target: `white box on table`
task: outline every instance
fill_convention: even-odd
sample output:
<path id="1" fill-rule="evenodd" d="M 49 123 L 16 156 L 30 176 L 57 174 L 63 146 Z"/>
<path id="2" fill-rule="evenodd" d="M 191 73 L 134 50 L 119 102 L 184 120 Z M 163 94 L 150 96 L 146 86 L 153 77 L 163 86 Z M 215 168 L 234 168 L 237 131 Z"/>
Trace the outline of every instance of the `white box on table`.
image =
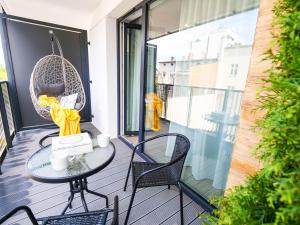
<path id="1" fill-rule="evenodd" d="M 87 153 L 93 151 L 92 141 L 88 133 L 80 133 L 82 134 L 77 134 L 66 136 L 53 137 L 52 140 L 52 151 L 62 151 L 60 150 L 68 151 L 69 155 L 77 155 Z"/>

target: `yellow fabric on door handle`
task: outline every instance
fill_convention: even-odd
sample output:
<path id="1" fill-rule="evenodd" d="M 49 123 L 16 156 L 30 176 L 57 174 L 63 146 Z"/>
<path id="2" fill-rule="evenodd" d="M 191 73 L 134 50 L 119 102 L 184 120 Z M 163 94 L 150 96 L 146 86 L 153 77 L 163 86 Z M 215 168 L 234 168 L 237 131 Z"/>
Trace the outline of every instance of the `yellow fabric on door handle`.
<path id="1" fill-rule="evenodd" d="M 58 100 L 54 97 L 49 96 L 45 95 L 41 95 L 40 97 L 39 95 L 39 104 L 42 106 L 47 106 L 51 107 L 50 113 L 52 119 L 56 125 L 60 128 L 59 135 L 60 136 L 67 136 L 69 135 L 81 133 L 80 130 L 80 116 L 78 111 L 77 110 L 63 107 L 60 107 L 60 104 Z"/>
<path id="2" fill-rule="evenodd" d="M 160 117 L 162 114 L 163 102 L 161 98 L 159 96 L 152 92 L 151 92 L 146 95 L 146 128 L 149 129 L 150 129 L 156 132 L 160 130 L 161 128 L 160 121 Z"/>

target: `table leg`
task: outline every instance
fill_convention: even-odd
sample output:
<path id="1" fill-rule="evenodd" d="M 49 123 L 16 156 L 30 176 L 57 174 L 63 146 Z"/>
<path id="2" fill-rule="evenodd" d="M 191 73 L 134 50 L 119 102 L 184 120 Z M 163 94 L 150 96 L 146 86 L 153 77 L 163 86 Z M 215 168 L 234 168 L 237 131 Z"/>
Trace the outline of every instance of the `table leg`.
<path id="1" fill-rule="evenodd" d="M 106 208 L 107 208 L 109 207 L 108 198 L 106 195 L 101 194 L 97 192 L 92 191 L 88 189 L 87 180 L 88 179 L 84 178 L 84 184 L 85 190 L 86 192 L 97 196 L 105 199 L 106 201 Z"/>
<path id="2" fill-rule="evenodd" d="M 84 185 L 83 180 L 80 180 L 80 195 L 83 206 L 85 210 L 85 212 L 88 212 L 88 208 L 85 200 L 84 193 L 85 186 Z"/>
<path id="3" fill-rule="evenodd" d="M 72 208 L 72 202 L 74 198 L 74 188 L 72 182 L 70 182 L 70 193 L 71 193 L 69 197 L 68 198 L 68 202 L 66 206 L 62 212 L 61 215 L 64 215 L 68 208 Z"/>
<path id="4" fill-rule="evenodd" d="M 106 201 L 106 207 L 108 208 L 109 205 L 107 196 L 94 191 L 88 189 L 88 185 L 87 180 L 85 177 L 84 179 L 78 180 L 71 182 L 69 182 L 70 186 L 70 195 L 68 198 L 68 202 L 63 211 L 62 210 L 62 214 L 63 216 L 66 212 L 68 208 L 72 209 L 72 202 L 76 193 L 79 193 L 81 198 L 81 199 L 85 212 L 88 212 L 88 207 L 85 199 L 84 192 L 85 191 L 90 194 L 92 194 L 105 199 Z"/>

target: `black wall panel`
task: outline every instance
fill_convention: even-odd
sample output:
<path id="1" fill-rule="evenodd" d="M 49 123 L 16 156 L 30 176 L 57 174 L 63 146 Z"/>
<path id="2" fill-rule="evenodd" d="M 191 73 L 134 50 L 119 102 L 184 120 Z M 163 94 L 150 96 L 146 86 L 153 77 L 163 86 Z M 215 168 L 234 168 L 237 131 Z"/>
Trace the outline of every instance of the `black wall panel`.
<path id="1" fill-rule="evenodd" d="M 82 37 L 83 33 L 59 29 L 56 29 L 18 21 L 11 20 L 7 20 L 7 28 L 15 79 L 17 94 L 22 121 L 22 126 L 25 127 L 34 126 L 52 123 L 53 122 L 45 120 L 36 113 L 31 100 L 29 90 L 29 85 L 31 73 L 37 61 L 45 55 L 51 54 L 51 47 L 49 29 L 53 30 L 59 39 L 62 46 L 64 57 L 72 63 L 82 77 L 83 82 L 85 86 L 84 88 L 88 90 L 87 83 L 88 77 L 83 77 L 83 76 L 88 76 L 87 72 L 89 68 L 83 68 L 87 66 L 83 61 L 88 60 L 83 57 L 87 50 L 85 45 L 82 44 L 82 40 L 86 40 L 86 32 L 84 38 Z M 88 120 L 90 114 L 89 110 L 82 110 L 81 115 L 82 119 Z M 56 49 L 56 54 L 59 54 L 57 48 Z M 89 90 L 85 92 L 89 94 Z M 89 108 L 86 104 L 86 109 Z"/>

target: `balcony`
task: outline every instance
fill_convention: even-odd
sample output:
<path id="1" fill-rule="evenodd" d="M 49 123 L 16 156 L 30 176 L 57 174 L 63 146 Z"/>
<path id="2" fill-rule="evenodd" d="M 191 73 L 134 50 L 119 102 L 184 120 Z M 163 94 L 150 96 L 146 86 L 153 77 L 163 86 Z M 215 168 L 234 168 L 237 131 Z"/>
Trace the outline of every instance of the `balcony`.
<path id="1" fill-rule="evenodd" d="M 38 130 L 23 131 L 18 133 L 14 139 L 13 146 L 8 152 L 2 166 L 2 174 L 0 180 L 1 200 L 0 217 L 12 209 L 20 205 L 28 205 L 33 211 L 36 217 L 43 217 L 53 215 L 59 215 L 65 206 L 69 195 L 69 184 L 49 184 L 37 182 L 30 179 L 24 169 L 27 158 L 39 148 L 38 140 L 42 137 L 49 133 L 49 129 L 36 129 Z M 169 191 L 167 187 L 146 188 L 141 189 L 137 192 L 129 222 L 132 224 L 162 224 L 167 225 L 180 223 L 179 193 L 177 187 L 173 186 Z M 90 189 L 104 194 L 109 197 L 109 203 L 112 204 L 114 195 L 119 195 L 120 224 L 123 224 L 132 191 L 131 184 L 125 193 L 123 190 L 126 174 L 131 154 L 131 149 L 119 140 L 114 138 L 113 142 L 116 147 L 116 155 L 112 163 L 100 172 L 88 178 L 89 185 Z M 202 224 L 197 215 L 205 211 L 190 198 L 185 195 L 184 200 L 185 224 Z M 105 207 L 105 202 L 91 195 L 87 194 L 86 199 L 89 210 L 98 210 Z M 11 219 L 8 224 L 22 224 L 26 225 L 31 223 L 25 214 L 19 214 Z M 73 202 L 73 208 L 68 212 L 83 212 L 84 210 L 78 195 Z M 94 126 L 89 123 L 83 123 L 82 128 L 87 129 L 96 135 L 100 133 Z"/>
<path id="2" fill-rule="evenodd" d="M 272 31 L 287 27 L 292 30 L 283 42 L 277 40 L 280 54 L 292 55 L 285 63 L 296 65 L 293 52 L 287 39 L 293 39 L 297 44 L 299 30 L 295 22 L 299 17 L 290 20 L 280 19 L 278 23 L 290 22 L 276 29 L 271 17 L 286 16 L 271 10 L 279 8 L 274 1 L 264 0 L 223 1 L 219 0 L 80 0 L 72 1 L 28 0 L 22 3 L 17 0 L 2 0 L 0 10 L 0 194 L 0 219 L 18 206 L 28 206 L 37 218 L 77 213 L 81 218 L 92 216 L 86 211 L 95 211 L 111 224 L 118 215 L 120 225 L 196 225 L 207 224 L 206 215 L 227 224 L 253 224 L 260 223 L 273 224 L 275 220 L 294 224 L 298 217 L 297 186 L 289 192 L 288 182 L 278 182 L 270 179 L 279 176 L 281 169 L 264 167 L 263 162 L 275 161 L 281 166 L 286 166 L 286 161 L 275 160 L 278 155 L 297 149 L 298 140 L 290 140 L 299 124 L 298 102 L 291 99 L 299 93 L 297 67 L 280 74 L 277 70 L 266 85 L 262 85 L 270 68 L 287 69 L 276 65 L 281 60 L 273 55 L 266 60 L 262 57 L 273 38 Z M 276 155 L 269 152 L 264 156 L 253 155 L 252 150 L 259 142 L 266 146 L 262 151 L 270 151 L 278 142 L 282 151 Z M 31 224 L 25 213 L 18 213 L 3 224 Z M 266 135 L 259 136 L 252 128 L 261 117 L 266 119 L 259 124 Z M 265 170 L 274 172 L 273 176 L 265 177 L 259 185 L 255 184 Z M 265 93 L 257 95 L 262 86 L 270 87 L 274 96 Z M 282 0 L 293 9 L 300 6 L 292 1 Z M 73 145 L 63 151 L 55 151 L 65 143 Z M 212 213 L 217 207 L 222 213 L 217 217 Z M 283 80 L 290 76 L 297 78 L 278 82 L 275 78 Z M 263 110 L 257 111 L 258 102 L 263 104 Z M 214 202 L 215 197 L 223 200 L 220 204 Z M 118 207 L 113 203 L 118 195 Z M 133 152 L 136 162 L 131 163 Z M 123 189 L 128 177 L 127 190 Z M 266 194 L 272 190 L 272 198 Z M 277 106 L 278 101 L 286 107 Z M 75 145 L 76 140 L 84 144 Z M 155 179 L 148 174 L 155 174 Z"/>

